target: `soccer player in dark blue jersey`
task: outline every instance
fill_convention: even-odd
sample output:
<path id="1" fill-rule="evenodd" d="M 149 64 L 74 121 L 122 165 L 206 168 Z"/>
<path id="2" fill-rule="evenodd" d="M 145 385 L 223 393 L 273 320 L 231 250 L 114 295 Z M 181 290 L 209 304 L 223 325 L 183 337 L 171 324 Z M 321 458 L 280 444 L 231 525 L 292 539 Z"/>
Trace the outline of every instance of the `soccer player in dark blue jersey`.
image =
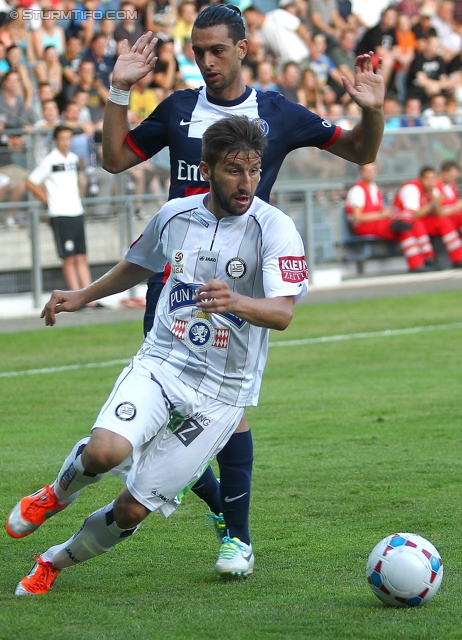
<path id="1" fill-rule="evenodd" d="M 208 190 L 208 183 L 204 182 L 199 171 L 202 134 L 213 121 L 231 114 L 245 115 L 258 121 L 267 136 L 268 144 L 263 157 L 261 179 L 257 191 L 258 197 L 268 200 L 282 162 L 288 153 L 297 148 L 312 146 L 328 150 L 332 154 L 361 165 L 374 161 L 382 138 L 384 86 L 380 63 L 374 72 L 371 55 L 365 54 L 356 58 L 354 86 L 343 77 L 344 88 L 363 111 L 361 119 L 352 131 L 343 130 L 299 105 L 292 103 L 276 92 L 260 92 L 245 86 L 240 66 L 248 47 L 243 19 L 238 9 L 229 5 L 211 5 L 198 15 L 192 33 L 192 47 L 205 84 L 202 88 L 177 91 L 163 101 L 149 117 L 133 130 L 129 130 L 127 115 L 130 87 L 153 68 L 156 60 L 154 52 L 155 42 L 151 32 L 144 34 L 132 48 L 125 41 L 114 69 L 109 99 L 105 112 L 103 132 L 103 167 L 111 173 L 119 173 L 145 160 L 168 145 L 170 152 L 171 174 L 170 199 Z M 192 490 L 209 505 L 217 526 L 235 542 L 237 556 L 239 541 L 250 544 L 248 519 L 253 451 L 251 433 L 245 417 L 235 433 L 217 457 L 220 469 L 220 485 L 216 480 L 210 467 Z M 151 280 L 148 284 L 145 331 L 150 329 L 156 303 L 163 283 Z M 233 549 L 228 546 L 220 549 L 220 558 L 233 556 Z"/>

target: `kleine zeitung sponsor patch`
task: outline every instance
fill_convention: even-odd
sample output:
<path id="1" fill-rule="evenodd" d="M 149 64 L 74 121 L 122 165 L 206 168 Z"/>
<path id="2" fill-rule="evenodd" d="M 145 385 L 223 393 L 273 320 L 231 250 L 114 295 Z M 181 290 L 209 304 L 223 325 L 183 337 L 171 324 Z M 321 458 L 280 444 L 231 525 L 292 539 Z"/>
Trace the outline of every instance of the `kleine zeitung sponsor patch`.
<path id="1" fill-rule="evenodd" d="M 279 257 L 279 266 L 283 281 L 297 283 L 308 279 L 308 275 L 307 264 L 305 256 L 286 256 L 284 257 Z"/>

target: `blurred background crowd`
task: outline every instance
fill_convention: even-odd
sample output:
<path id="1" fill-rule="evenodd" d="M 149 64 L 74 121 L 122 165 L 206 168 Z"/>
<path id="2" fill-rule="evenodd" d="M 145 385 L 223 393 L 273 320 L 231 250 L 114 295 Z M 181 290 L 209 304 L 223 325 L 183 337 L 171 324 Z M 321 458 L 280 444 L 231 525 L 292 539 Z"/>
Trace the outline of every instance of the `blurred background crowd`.
<path id="1" fill-rule="evenodd" d="M 27 175 L 51 149 L 51 131 L 61 122 L 74 129 L 73 148 L 81 163 L 81 195 L 90 195 L 99 189 L 92 176 L 92 170 L 98 166 L 102 122 L 110 84 L 111 73 L 123 39 L 133 44 L 143 32 L 150 30 L 158 37 L 156 68 L 132 88 L 128 118 L 133 126 L 145 119 L 163 99 L 175 90 L 203 85 L 202 79 L 194 60 L 190 37 L 193 23 L 199 11 L 210 3 L 188 0 L 10 0 L 0 0 L 0 201 L 17 202 L 24 198 Z M 255 0 L 236 0 L 225 4 L 236 4 L 243 12 L 248 29 L 249 49 L 243 66 L 246 84 L 264 91 L 273 90 L 346 128 L 352 128 L 360 115 L 358 107 L 343 89 L 341 76 L 353 81 L 355 55 L 370 51 L 382 58 L 387 90 L 384 108 L 387 129 L 424 126 L 446 130 L 462 122 L 462 0 Z M 168 186 L 168 156 L 160 155 L 129 171 L 133 192 L 141 195 L 148 192 L 161 197 Z M 13 213 L 6 212 L 2 223 L 13 227 L 18 221 Z M 33 137 L 26 154 L 25 136 Z M 142 218 L 142 201 L 136 210 Z"/>

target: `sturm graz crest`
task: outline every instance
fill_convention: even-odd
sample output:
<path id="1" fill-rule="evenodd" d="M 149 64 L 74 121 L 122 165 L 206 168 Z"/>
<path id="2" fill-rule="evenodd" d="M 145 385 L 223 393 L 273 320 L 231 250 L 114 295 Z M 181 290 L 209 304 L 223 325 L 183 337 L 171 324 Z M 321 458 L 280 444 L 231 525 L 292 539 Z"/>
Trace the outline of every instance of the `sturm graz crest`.
<path id="1" fill-rule="evenodd" d="M 235 257 L 228 261 L 225 268 L 226 272 L 229 277 L 233 279 L 237 279 L 241 278 L 245 275 L 247 268 L 246 263 L 240 257 Z"/>

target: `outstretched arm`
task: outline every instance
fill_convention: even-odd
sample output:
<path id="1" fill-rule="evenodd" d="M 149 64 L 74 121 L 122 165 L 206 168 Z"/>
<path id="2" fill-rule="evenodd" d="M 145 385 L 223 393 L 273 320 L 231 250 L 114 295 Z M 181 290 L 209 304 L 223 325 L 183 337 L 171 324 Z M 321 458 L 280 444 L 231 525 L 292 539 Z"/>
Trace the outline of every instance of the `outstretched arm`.
<path id="1" fill-rule="evenodd" d="M 76 311 L 86 304 L 93 301 L 101 299 L 108 296 L 125 291 L 153 275 L 153 272 L 123 259 L 112 269 L 93 283 L 83 289 L 76 291 L 63 291 L 57 290 L 53 291 L 51 298 L 46 304 L 41 314 L 41 318 L 45 318 L 45 324 L 52 327 L 56 322 L 56 314 L 64 311 L 69 312 Z"/>
<path id="2" fill-rule="evenodd" d="M 343 130 L 336 142 L 329 147 L 328 151 L 338 156 L 361 165 L 375 161 L 382 138 L 384 126 L 383 107 L 385 88 L 381 70 L 381 60 L 374 72 L 372 62 L 372 52 L 357 57 L 355 63 L 355 69 L 354 86 L 350 83 L 346 77 L 342 77 L 344 89 L 361 108 L 362 112 L 361 120 L 351 131 Z"/>
<path id="3" fill-rule="evenodd" d="M 128 106 L 116 104 L 108 100 L 105 110 L 103 125 L 102 167 L 111 173 L 119 173 L 143 161 L 129 146 L 125 140 L 129 131 L 128 114 Z M 112 86 L 117 89 L 129 91 L 132 85 L 145 76 L 153 69 L 157 59 L 153 52 L 157 39 L 151 39 L 153 32 L 147 32 L 137 40 L 130 50 L 127 39 L 123 41 L 121 52 L 115 64 L 112 76 Z"/>
<path id="4" fill-rule="evenodd" d="M 227 284 L 217 279 L 213 279 L 196 290 L 196 305 L 207 313 L 231 313 L 256 326 L 279 330 L 285 330 L 292 319 L 295 301 L 294 296 L 256 299 L 231 291 Z"/>

